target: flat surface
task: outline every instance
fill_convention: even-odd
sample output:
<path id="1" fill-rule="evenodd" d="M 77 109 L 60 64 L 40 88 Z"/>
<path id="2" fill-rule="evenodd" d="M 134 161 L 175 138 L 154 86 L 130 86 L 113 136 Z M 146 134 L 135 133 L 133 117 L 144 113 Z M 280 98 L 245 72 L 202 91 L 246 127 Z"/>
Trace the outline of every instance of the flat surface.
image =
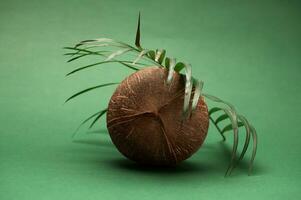
<path id="1" fill-rule="evenodd" d="M 61 199 L 230 199 L 300 199 L 301 172 L 300 141 L 301 85 L 300 81 L 301 51 L 300 3 L 296 1 L 197 1 L 146 1 L 91 1 L 37 1 L 2 0 L 0 8 L 0 142 L 0 199 L 6 200 Z M 121 80 L 132 72 L 120 66 L 110 65 L 95 68 L 67 78 L 63 75 L 71 70 L 91 61 L 87 60 L 67 64 L 62 47 L 71 45 L 80 40 L 106 36 L 133 44 L 137 15 L 139 9 L 142 13 L 142 43 L 145 48 L 166 48 L 168 55 L 192 63 L 194 76 L 204 80 L 206 92 L 216 95 L 233 103 L 239 112 L 244 114 L 257 128 L 259 139 L 258 153 L 253 176 L 246 176 L 246 161 L 228 178 L 223 177 L 227 166 L 231 149 L 231 133 L 226 143 L 222 143 L 217 131 L 211 126 L 204 146 L 191 159 L 174 169 L 157 170 L 141 168 L 123 158 L 110 142 L 105 126 L 104 120 L 93 130 L 100 130 L 101 134 L 86 134 L 83 127 L 73 143 L 70 136 L 81 120 L 100 109 L 105 108 L 115 87 L 109 87 L 92 92 L 67 104 L 63 104 L 64 100 L 73 93 L 96 84 Z"/>

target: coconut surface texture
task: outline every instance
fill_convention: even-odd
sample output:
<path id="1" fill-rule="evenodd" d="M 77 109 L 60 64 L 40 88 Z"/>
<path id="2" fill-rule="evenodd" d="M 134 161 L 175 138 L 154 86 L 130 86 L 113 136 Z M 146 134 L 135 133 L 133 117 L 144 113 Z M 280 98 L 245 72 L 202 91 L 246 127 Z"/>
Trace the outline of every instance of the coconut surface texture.
<path id="1" fill-rule="evenodd" d="M 174 165 L 188 158 L 200 148 L 207 134 L 209 123 L 208 110 L 203 98 L 199 99 L 196 109 L 192 113 L 190 118 L 183 120 L 182 114 L 183 110 L 185 83 L 185 77 L 175 72 L 171 84 L 166 84 L 168 70 L 157 67 L 148 67 L 130 75 L 118 86 L 109 103 L 107 115 L 107 126 L 112 140 L 114 144 L 121 153 L 128 158 L 139 163 L 153 165 Z"/>

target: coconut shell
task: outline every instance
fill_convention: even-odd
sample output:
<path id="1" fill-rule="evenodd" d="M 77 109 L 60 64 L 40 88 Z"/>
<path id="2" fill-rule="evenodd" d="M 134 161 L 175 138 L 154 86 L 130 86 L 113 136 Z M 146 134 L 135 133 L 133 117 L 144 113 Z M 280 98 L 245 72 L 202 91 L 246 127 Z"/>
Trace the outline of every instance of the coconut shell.
<path id="1" fill-rule="evenodd" d="M 128 158 L 139 163 L 154 165 L 174 165 L 188 158 L 200 148 L 207 134 L 209 124 L 208 109 L 203 97 L 199 99 L 196 109 L 192 112 L 191 117 L 184 120 L 182 116 L 183 110 L 185 83 L 185 77 L 175 72 L 171 83 L 167 85 L 166 81 L 168 73 L 166 69 L 156 67 L 149 67 L 132 74 L 121 82 L 112 96 L 108 106 L 107 119 L 107 126 L 111 138 L 114 144 L 121 153 Z"/>

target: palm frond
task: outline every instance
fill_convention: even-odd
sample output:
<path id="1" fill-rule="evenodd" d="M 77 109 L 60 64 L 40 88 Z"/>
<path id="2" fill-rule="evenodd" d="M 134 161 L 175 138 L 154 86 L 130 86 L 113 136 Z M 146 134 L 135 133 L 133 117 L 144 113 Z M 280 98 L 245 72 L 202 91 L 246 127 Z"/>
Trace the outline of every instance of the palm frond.
<path id="1" fill-rule="evenodd" d="M 185 68 L 185 63 L 181 62 L 178 62 L 175 67 L 175 71 L 179 72 L 183 69 Z"/>
<path id="2" fill-rule="evenodd" d="M 185 89 L 184 100 L 183 113 L 183 117 L 186 118 L 189 116 L 190 116 L 190 111 L 189 106 L 190 100 L 192 89 L 192 78 L 191 65 L 189 64 L 185 64 Z"/>
<path id="3" fill-rule="evenodd" d="M 100 111 L 96 117 L 90 125 L 89 128 L 90 130 L 100 118 L 106 113 L 108 109 L 103 109 L 105 110 Z"/>
<path id="4" fill-rule="evenodd" d="M 250 132 L 250 125 L 248 121 L 244 116 L 240 115 L 238 115 L 239 120 L 242 122 L 245 128 L 246 136 L 245 142 L 243 148 L 243 149 L 239 158 L 238 161 L 241 161 L 243 158 L 248 148 L 251 135 L 250 134 L 251 130 Z"/>
<path id="5" fill-rule="evenodd" d="M 235 108 L 230 104 L 216 97 L 211 95 L 205 94 L 204 96 L 213 101 L 221 104 L 229 108 L 219 107 L 214 107 L 209 110 L 209 117 L 210 121 L 214 124 L 217 129 L 222 136 L 225 142 L 225 138 L 224 133 L 228 131 L 233 131 L 234 137 L 233 148 L 230 163 L 225 175 L 230 175 L 232 171 L 235 167 L 243 158 L 249 146 L 249 142 L 251 137 L 253 138 L 253 149 L 251 158 L 249 166 L 249 174 L 251 173 L 253 165 L 254 160 L 256 155 L 257 145 L 257 136 L 256 131 L 244 116 L 237 114 Z M 241 153 L 237 161 L 236 160 L 236 155 L 238 143 L 238 131 L 239 127 L 244 127 L 246 134 L 245 142 Z M 226 125 L 222 130 L 218 124 L 226 119 L 230 119 L 231 123 L 232 124 Z M 220 111 L 224 112 L 215 119 L 214 121 L 213 114 Z"/>
<path id="6" fill-rule="evenodd" d="M 158 49 L 156 50 L 155 59 L 154 58 L 155 62 L 159 63 L 160 65 L 163 61 L 166 53 L 166 50 L 162 49 Z"/>
<path id="7" fill-rule="evenodd" d="M 149 51 L 147 55 L 148 55 L 150 59 L 154 61 L 155 59 L 155 52 L 156 51 L 152 50 L 150 51 Z"/>
<path id="8" fill-rule="evenodd" d="M 78 68 L 72 71 L 65 75 L 67 76 L 71 75 L 75 73 L 83 70 L 86 69 L 96 66 L 108 63 L 119 63 L 131 69 L 136 71 L 139 70 L 138 68 L 131 66 L 131 62 L 129 61 L 123 61 L 112 60 L 108 61 L 104 61 L 91 64 L 81 67 Z"/>
<path id="9" fill-rule="evenodd" d="M 223 114 L 219 116 L 215 121 L 216 125 L 217 124 L 220 122 L 225 120 L 229 118 L 230 117 L 226 114 Z"/>
<path id="10" fill-rule="evenodd" d="M 226 142 L 226 139 L 223 133 L 222 132 L 222 131 L 219 127 L 215 122 L 215 121 L 212 116 L 211 117 L 209 113 L 209 118 L 210 120 L 214 125 L 222 137 L 224 142 L 225 140 Z"/>
<path id="11" fill-rule="evenodd" d="M 121 49 L 116 51 L 109 55 L 105 61 L 109 61 L 113 59 L 118 56 L 122 55 L 130 51 L 132 51 L 132 49 L 130 48 L 126 48 L 128 49 Z"/>
<path id="12" fill-rule="evenodd" d="M 222 109 L 218 107 L 214 107 L 209 110 L 209 114 L 210 116 L 214 113 L 221 110 Z M 206 97 L 205 94 L 204 96 Z"/>
<path id="13" fill-rule="evenodd" d="M 72 138 L 74 138 L 80 128 L 90 120 L 99 114 L 101 111 L 100 111 L 98 112 L 97 112 L 93 114 L 81 122 L 80 124 L 75 131 L 72 136 Z"/>
<path id="14" fill-rule="evenodd" d="M 131 65 L 134 65 L 130 62 L 128 61 L 124 62 L 126 61 L 119 61 L 119 63 L 120 63 L 126 67 L 136 71 L 140 70 L 139 69 L 135 67 Z M 145 64 L 137 63 L 141 65 L 143 65 Z M 136 62 L 135 66 L 137 65 L 137 64 Z"/>
<path id="15" fill-rule="evenodd" d="M 249 175 L 251 174 L 253 167 L 253 165 L 255 158 L 257 150 L 257 144 L 258 142 L 257 133 L 255 129 L 251 124 L 250 127 L 250 128 L 253 140 L 253 147 L 252 154 L 249 166 Z"/>
<path id="16" fill-rule="evenodd" d="M 77 93 L 68 98 L 65 102 L 67 102 L 76 97 L 80 95 L 95 89 L 107 86 L 119 84 L 120 83 L 105 83 L 107 84 L 103 84 L 88 88 Z"/>
<path id="17" fill-rule="evenodd" d="M 203 94 L 204 96 L 212 101 L 219 103 L 222 103 L 220 104 L 225 105 L 229 107 L 231 111 L 231 113 L 232 113 L 235 120 L 237 121 L 237 115 L 235 107 L 231 104 L 230 103 L 223 100 L 215 96 L 208 94 Z"/>
<path id="18" fill-rule="evenodd" d="M 140 44 L 140 21 L 141 15 L 139 11 L 138 21 L 137 29 L 136 33 L 135 42 L 135 44 L 138 49 L 142 49 L 141 45 Z"/>
<path id="19" fill-rule="evenodd" d="M 83 54 L 79 54 L 79 55 L 72 58 L 67 61 L 67 62 L 71 62 L 78 59 L 86 56 L 90 55 L 92 54 L 86 53 L 81 53 Z M 104 56 L 106 55 L 102 53 L 106 53 L 109 51 L 97 51 L 97 55 L 101 55 L 100 54 Z M 75 55 L 77 54 L 72 54 Z M 93 55 L 95 55 L 94 53 Z"/>
<path id="20" fill-rule="evenodd" d="M 90 125 L 89 128 L 92 128 L 95 123 L 96 123 L 98 119 L 106 113 L 108 109 L 106 109 L 108 108 L 104 109 L 93 114 L 81 122 L 80 124 L 75 131 L 72 136 L 73 139 L 75 136 L 78 132 L 78 131 L 82 126 L 95 117 L 96 117 Z"/>
<path id="21" fill-rule="evenodd" d="M 99 39 L 94 39 L 86 40 L 82 41 L 75 45 L 75 48 L 77 48 L 81 46 L 90 45 L 99 45 L 104 44 L 104 46 L 114 46 L 118 45 L 119 47 L 126 48 L 133 48 L 131 49 L 135 48 L 130 45 L 123 42 L 122 42 L 108 38 L 97 38 Z"/>
<path id="22" fill-rule="evenodd" d="M 234 117 L 232 112 L 228 109 L 222 108 L 223 111 L 228 115 L 231 122 L 231 124 L 233 132 L 234 139 L 233 143 L 233 147 L 232 151 L 231 160 L 227 170 L 225 174 L 226 175 L 230 175 L 235 164 L 236 154 L 238 146 L 238 123 Z M 224 133 L 223 130 L 222 133 Z"/>
<path id="23" fill-rule="evenodd" d="M 204 84 L 203 81 L 201 81 L 194 79 L 193 84 L 194 82 L 195 88 L 195 89 L 192 102 L 192 111 L 194 111 L 195 110 L 197 105 L 202 92 L 203 84 Z"/>
<path id="24" fill-rule="evenodd" d="M 171 58 L 167 57 L 165 59 L 165 67 L 168 68 L 169 68 L 170 64 L 170 59 Z"/>
<path id="25" fill-rule="evenodd" d="M 231 124 L 229 124 L 223 128 L 221 132 L 224 134 L 225 132 L 233 130 L 233 125 Z M 245 125 L 241 122 L 237 122 L 237 127 L 240 127 Z M 229 116 L 228 117 L 229 119 Z"/>
<path id="26" fill-rule="evenodd" d="M 173 77 L 174 69 L 176 63 L 176 59 L 174 58 L 168 58 L 168 72 L 167 83 L 168 85 L 171 81 Z"/>
<path id="27" fill-rule="evenodd" d="M 65 47 L 63 48 L 69 50 L 73 50 L 75 51 L 73 55 L 81 54 L 80 55 L 82 54 L 80 53 L 87 53 L 87 55 L 92 55 L 92 54 L 96 55 L 105 56 L 104 54 L 100 53 L 99 53 L 96 51 L 91 51 L 83 48 L 73 47 Z"/>
<path id="28" fill-rule="evenodd" d="M 135 64 L 145 55 L 150 51 L 152 50 L 145 49 L 141 51 L 137 57 L 132 63 Z"/>

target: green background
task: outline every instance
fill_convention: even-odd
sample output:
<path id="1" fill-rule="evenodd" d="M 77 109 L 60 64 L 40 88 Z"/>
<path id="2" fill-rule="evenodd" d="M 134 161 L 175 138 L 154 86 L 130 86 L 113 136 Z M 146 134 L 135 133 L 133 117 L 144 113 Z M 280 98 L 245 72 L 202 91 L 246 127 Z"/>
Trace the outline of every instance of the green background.
<path id="1" fill-rule="evenodd" d="M 6 200 L 19 199 L 171 199 L 265 199 L 269 197 L 275 199 L 300 199 L 301 177 L 300 135 L 301 89 L 300 76 L 301 68 L 301 6 L 300 1 L 191 1 L 145 1 L 139 0 L 123 1 L 83 0 L 65 1 L 60 0 L 44 1 L 1 0 L 0 11 L 0 199 Z M 173 169 L 150 169 L 141 168 L 123 158 L 111 143 L 106 130 L 104 120 L 93 130 L 100 130 L 100 134 L 85 134 L 86 127 L 82 129 L 73 143 L 71 135 L 81 120 L 100 109 L 105 108 L 115 87 L 110 87 L 91 92 L 67 104 L 63 103 L 66 98 L 75 92 L 96 84 L 121 80 L 132 71 L 117 65 L 100 66 L 65 79 L 64 74 L 75 68 L 92 61 L 88 59 L 68 64 L 62 47 L 72 45 L 81 40 L 102 37 L 109 37 L 130 43 L 134 42 L 136 23 L 138 11 L 142 11 L 142 43 L 145 48 L 167 48 L 167 55 L 192 63 L 194 76 L 205 81 L 204 91 L 216 95 L 233 103 L 239 112 L 245 115 L 256 127 L 259 137 L 259 144 L 253 176 L 247 176 L 247 160 L 227 178 L 223 177 L 227 167 L 232 141 L 229 133 L 229 140 L 224 144 L 212 125 L 204 145 L 192 158 Z"/>

